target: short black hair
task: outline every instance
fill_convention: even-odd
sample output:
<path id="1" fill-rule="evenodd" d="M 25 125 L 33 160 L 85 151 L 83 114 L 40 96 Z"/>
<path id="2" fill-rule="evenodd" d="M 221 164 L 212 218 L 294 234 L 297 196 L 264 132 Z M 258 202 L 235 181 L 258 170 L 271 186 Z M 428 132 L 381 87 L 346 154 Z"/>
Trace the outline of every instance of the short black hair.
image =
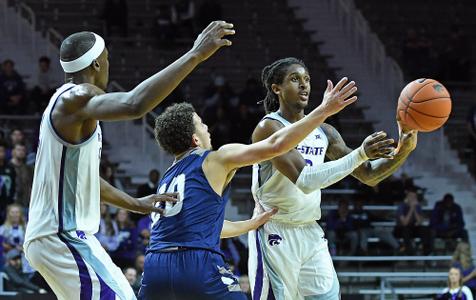
<path id="1" fill-rule="evenodd" d="M 4 60 L 2 64 L 5 65 L 10 64 L 13 68 L 15 64 L 14 64 L 13 60 L 9 59 L 5 59 L 7 60 Z"/>
<path id="2" fill-rule="evenodd" d="M 279 109 L 279 101 L 278 97 L 272 90 L 272 84 L 281 84 L 283 81 L 287 71 L 288 67 L 295 64 L 300 65 L 308 71 L 308 69 L 302 60 L 292 57 L 288 57 L 286 58 L 280 59 L 267 66 L 263 68 L 261 76 L 262 84 L 267 89 L 267 93 L 263 102 L 265 110 L 268 113 L 276 111 Z"/>
<path id="3" fill-rule="evenodd" d="M 78 58 L 84 54 L 94 46 L 96 39 L 93 33 L 88 31 L 85 31 L 72 34 L 66 38 L 64 40 L 61 45 L 60 50 L 60 59 L 66 62 L 74 60 Z"/>
<path id="4" fill-rule="evenodd" d="M 39 63 L 43 63 L 43 62 L 48 64 L 49 65 L 51 61 L 50 60 L 47 56 L 41 56 L 39 59 Z"/>
<path id="5" fill-rule="evenodd" d="M 193 123 L 193 117 L 195 110 L 191 104 L 183 102 L 178 104 L 176 103 L 170 106 L 161 114 L 155 119 L 155 137 L 157 141 L 164 150 L 169 153 L 175 155 L 179 154 L 189 149 L 191 145 L 192 136 L 195 131 L 195 126 Z"/>

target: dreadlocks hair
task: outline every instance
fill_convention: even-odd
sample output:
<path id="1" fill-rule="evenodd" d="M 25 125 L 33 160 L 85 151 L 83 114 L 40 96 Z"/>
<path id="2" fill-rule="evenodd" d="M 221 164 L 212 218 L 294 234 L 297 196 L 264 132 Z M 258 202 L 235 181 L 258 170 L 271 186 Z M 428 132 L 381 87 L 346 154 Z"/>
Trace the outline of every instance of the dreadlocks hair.
<path id="1" fill-rule="evenodd" d="M 292 57 L 288 57 L 286 58 L 280 59 L 267 66 L 263 68 L 261 76 L 262 85 L 266 88 L 267 92 L 266 97 L 262 100 L 266 113 L 277 111 L 279 108 L 279 100 L 277 95 L 273 92 L 272 88 L 272 84 L 281 84 L 283 81 L 287 71 L 288 67 L 295 64 L 300 65 L 307 70 L 308 70 L 306 66 L 302 60 Z"/>
<path id="2" fill-rule="evenodd" d="M 195 110 L 191 104 L 183 102 L 185 103 L 174 104 L 170 106 L 161 114 L 156 118 L 154 131 L 156 140 L 165 151 L 171 154 L 176 155 L 188 150 L 191 146 L 192 136 L 195 131 L 195 126 L 193 122 L 193 117 Z"/>

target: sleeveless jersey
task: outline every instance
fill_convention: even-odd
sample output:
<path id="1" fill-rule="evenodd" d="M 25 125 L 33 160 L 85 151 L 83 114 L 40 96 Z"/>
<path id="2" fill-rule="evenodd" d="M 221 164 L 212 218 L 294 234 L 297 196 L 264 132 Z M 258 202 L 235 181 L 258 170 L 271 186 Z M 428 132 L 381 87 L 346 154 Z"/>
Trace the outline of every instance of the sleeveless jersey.
<path id="1" fill-rule="evenodd" d="M 152 228 L 148 251 L 157 251 L 171 247 L 184 247 L 206 249 L 222 254 L 219 245 L 221 232 L 223 225 L 225 208 L 229 195 L 229 185 L 224 191 L 222 196 L 218 195 L 211 187 L 202 169 L 203 162 L 210 152 L 202 149 L 194 149 L 191 153 L 173 164 L 165 173 L 159 184 L 158 193 L 179 193 L 179 201 L 173 205 L 168 203 L 165 206 L 165 212 L 163 216 L 152 214 Z"/>
<path id="2" fill-rule="evenodd" d="M 42 116 L 32 190 L 29 211 L 29 216 L 25 240 L 27 242 L 40 237 L 66 231 L 79 230 L 92 234 L 97 232 L 100 220 L 100 185 L 99 168 L 102 143 L 101 130 L 98 122 L 96 129 L 88 139 L 79 144 L 71 144 L 63 140 L 56 131 L 53 125 L 51 113 L 60 96 L 76 85 L 69 83 L 60 87 L 52 97 Z"/>
<path id="3" fill-rule="evenodd" d="M 254 199 L 258 202 L 267 210 L 275 207 L 280 208 L 278 212 L 272 219 L 280 222 L 292 224 L 302 224 L 321 219 L 320 203 L 321 199 L 321 194 L 320 190 L 307 194 L 303 192 L 291 181 L 284 175 L 274 168 L 270 161 L 266 161 L 253 165 L 252 192 Z M 308 165 L 312 166 L 316 166 L 323 163 L 328 145 L 328 140 L 323 130 L 319 126 L 316 129 L 297 145 L 296 150 L 300 152 Z M 281 122 L 285 127 L 292 124 L 275 112 L 265 115 L 264 119 L 271 119 Z"/>

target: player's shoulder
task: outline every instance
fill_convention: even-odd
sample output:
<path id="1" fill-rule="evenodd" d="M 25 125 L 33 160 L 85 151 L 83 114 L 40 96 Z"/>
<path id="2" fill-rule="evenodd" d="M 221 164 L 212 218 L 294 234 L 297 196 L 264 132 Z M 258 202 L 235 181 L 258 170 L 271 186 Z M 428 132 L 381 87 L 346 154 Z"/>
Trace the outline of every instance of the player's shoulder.
<path id="1" fill-rule="evenodd" d="M 254 130 L 252 136 L 252 141 L 253 143 L 265 139 L 274 133 L 278 131 L 284 127 L 284 124 L 277 120 L 272 118 L 263 118 L 257 125 Z"/>
<path id="2" fill-rule="evenodd" d="M 83 84 L 78 84 L 73 87 L 66 92 L 61 96 L 65 104 L 82 103 L 86 103 L 95 96 L 100 95 L 106 93 L 101 89 L 93 84 L 87 83 L 81 83 Z"/>

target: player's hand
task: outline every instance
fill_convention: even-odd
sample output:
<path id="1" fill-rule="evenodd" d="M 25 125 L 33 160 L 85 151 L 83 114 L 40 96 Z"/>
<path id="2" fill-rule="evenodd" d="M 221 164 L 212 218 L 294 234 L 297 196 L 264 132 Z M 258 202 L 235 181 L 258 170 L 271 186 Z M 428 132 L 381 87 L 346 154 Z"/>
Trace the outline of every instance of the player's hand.
<path id="1" fill-rule="evenodd" d="M 393 139 L 388 139 L 386 133 L 382 131 L 371 134 L 363 142 L 362 146 L 368 158 L 371 159 L 384 158 L 393 159 L 395 148 L 391 145 L 395 144 Z"/>
<path id="2" fill-rule="evenodd" d="M 212 55 L 220 48 L 224 46 L 231 46 L 232 42 L 225 37 L 227 36 L 236 34 L 233 28 L 233 24 L 222 21 L 213 21 L 202 31 L 195 41 L 191 51 L 193 53 L 197 56 L 200 61 L 203 61 L 207 59 Z"/>
<path id="3" fill-rule="evenodd" d="M 416 148 L 417 144 L 417 137 L 418 131 L 416 130 L 412 130 L 405 127 L 400 121 L 398 115 L 397 118 L 397 122 L 399 129 L 399 141 L 396 151 L 395 149 L 395 154 L 397 154 L 401 152 L 406 153 L 408 153 L 412 151 Z"/>
<path id="4" fill-rule="evenodd" d="M 323 100 L 320 106 L 331 116 L 337 113 L 347 106 L 353 103 L 357 100 L 357 96 L 353 96 L 357 90 L 354 80 L 348 83 L 348 78 L 344 76 L 334 87 L 332 81 L 328 80 L 327 83 L 327 87 L 324 93 Z"/>
<path id="5" fill-rule="evenodd" d="M 253 225 L 253 229 L 257 229 L 258 228 L 270 220 L 272 216 L 273 216 L 278 212 L 278 208 L 274 208 L 270 211 L 265 211 L 261 212 L 253 218 L 252 217 Z"/>
<path id="6" fill-rule="evenodd" d="M 163 194 L 154 194 L 144 197 L 136 199 L 138 204 L 137 212 L 145 214 L 148 214 L 153 212 L 158 213 L 161 215 L 165 212 L 161 207 L 156 207 L 156 203 L 163 202 L 168 202 L 175 203 L 178 201 L 179 193 L 165 193 Z"/>

